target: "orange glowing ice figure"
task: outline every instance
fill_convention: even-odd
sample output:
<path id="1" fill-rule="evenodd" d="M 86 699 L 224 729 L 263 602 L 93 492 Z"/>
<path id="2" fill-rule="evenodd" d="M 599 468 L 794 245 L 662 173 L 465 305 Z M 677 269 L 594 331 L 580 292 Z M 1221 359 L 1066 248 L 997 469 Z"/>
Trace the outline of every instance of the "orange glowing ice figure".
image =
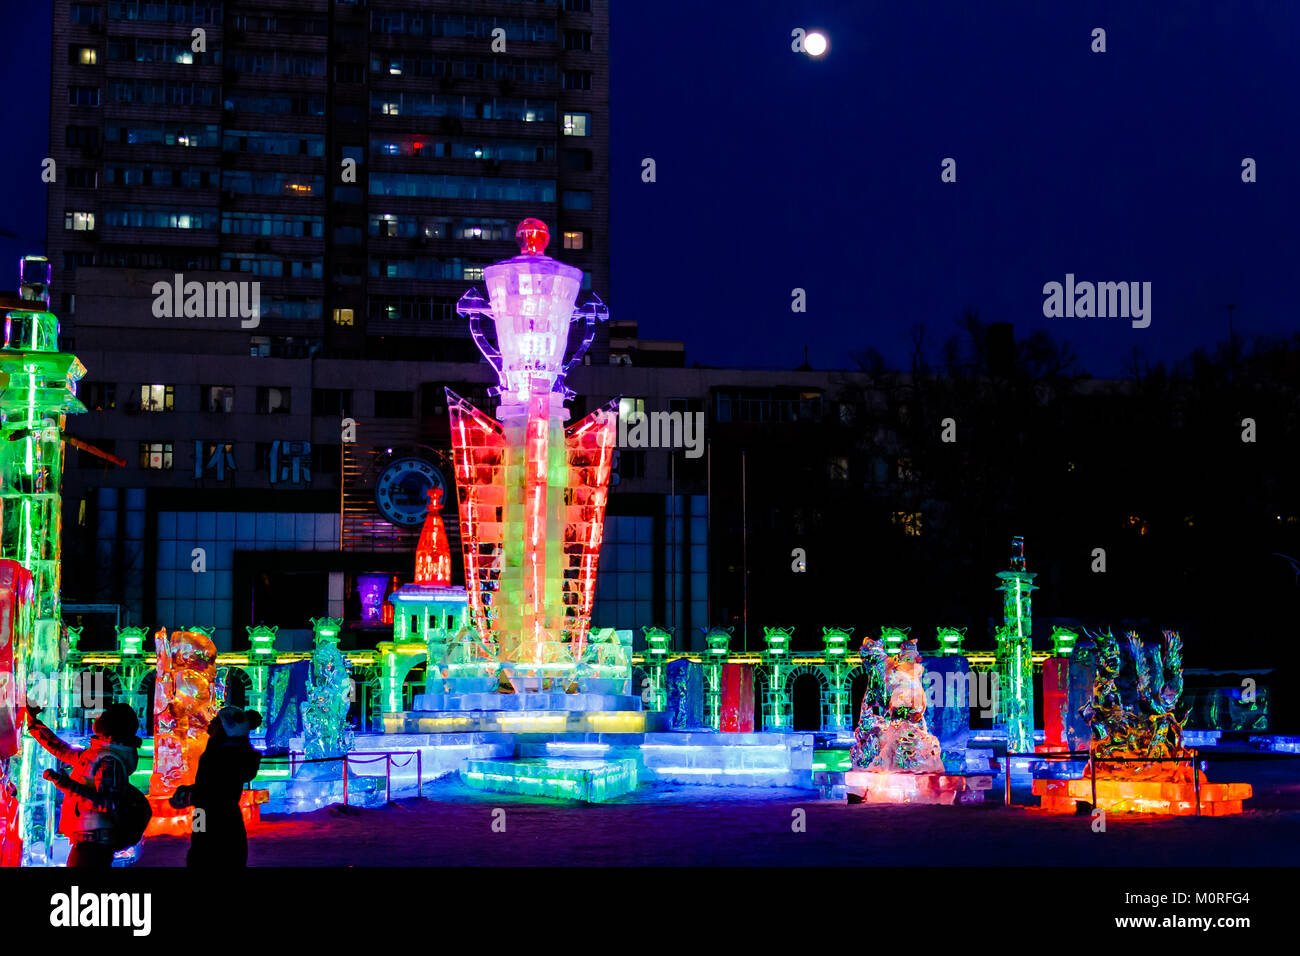
<path id="1" fill-rule="evenodd" d="M 1095 805 L 1107 811 L 1214 816 L 1243 813 L 1243 801 L 1253 796 L 1252 786 L 1244 783 L 1211 783 L 1198 767 L 1197 753 L 1182 745 L 1182 722 L 1174 712 L 1183 689 L 1181 636 L 1175 631 L 1164 631 L 1161 641 L 1145 641 L 1132 630 L 1121 643 L 1106 629 L 1090 635 L 1081 659 L 1096 661 L 1092 700 L 1081 710 L 1093 727 L 1092 753 L 1094 765 L 1081 780 L 1034 780 L 1033 792 L 1041 798 L 1041 807 L 1050 812 L 1073 813 L 1079 802 L 1092 803 L 1095 773 Z M 1122 668 L 1134 673 L 1135 700 L 1124 700 L 1118 686 Z"/>
<path id="2" fill-rule="evenodd" d="M 155 633 L 157 664 L 153 706 L 155 722 L 153 771 L 150 780 L 149 797 L 155 811 L 147 833 L 168 832 L 189 833 L 189 810 L 173 811 L 167 801 L 179 786 L 194 784 L 199 758 L 206 744 L 208 724 L 220 707 L 215 694 L 217 652 L 210 635 L 199 630 L 175 631 L 169 638 L 164 628 Z"/>
<path id="3" fill-rule="evenodd" d="M 417 547 L 416 556 L 415 585 L 449 586 L 451 581 L 451 558 L 445 530 L 440 513 L 443 495 L 443 489 L 435 487 L 428 490 L 429 508 Z"/>

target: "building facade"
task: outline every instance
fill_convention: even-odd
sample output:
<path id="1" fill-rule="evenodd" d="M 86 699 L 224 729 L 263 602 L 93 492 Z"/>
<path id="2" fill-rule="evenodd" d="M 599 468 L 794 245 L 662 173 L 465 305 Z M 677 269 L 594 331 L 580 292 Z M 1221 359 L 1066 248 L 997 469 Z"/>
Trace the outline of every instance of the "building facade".
<path id="1" fill-rule="evenodd" d="M 500 2 L 275 0 L 55 0 L 50 155 L 57 165 L 48 208 L 48 254 L 58 273 L 65 336 L 76 344 L 82 281 L 90 268 L 214 273 L 260 284 L 261 322 L 242 344 L 251 354 L 463 361 L 477 357 L 453 308 L 466 283 L 479 279 L 483 265 L 514 253 L 514 227 L 526 213 L 548 221 L 567 260 L 584 270 L 584 285 L 608 297 L 608 0 L 504 0 Z"/>

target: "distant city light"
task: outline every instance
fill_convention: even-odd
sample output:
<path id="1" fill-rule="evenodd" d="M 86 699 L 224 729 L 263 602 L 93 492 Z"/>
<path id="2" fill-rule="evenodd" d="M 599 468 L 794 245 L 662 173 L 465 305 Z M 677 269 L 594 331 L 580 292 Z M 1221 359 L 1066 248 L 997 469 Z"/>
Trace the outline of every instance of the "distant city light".
<path id="1" fill-rule="evenodd" d="M 817 32 L 812 32 L 807 34 L 804 40 L 804 49 L 807 54 L 812 57 L 818 57 L 824 54 L 828 48 L 828 39 L 824 34 Z"/>

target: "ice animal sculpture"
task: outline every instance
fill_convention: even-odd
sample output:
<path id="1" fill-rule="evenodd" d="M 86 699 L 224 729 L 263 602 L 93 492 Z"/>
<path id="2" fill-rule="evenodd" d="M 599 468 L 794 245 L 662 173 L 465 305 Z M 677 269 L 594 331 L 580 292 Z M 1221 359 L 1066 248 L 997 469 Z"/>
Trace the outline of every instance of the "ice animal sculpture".
<path id="1" fill-rule="evenodd" d="M 924 773 L 942 773 L 944 769 L 939 741 L 928 730 L 925 718 L 926 696 L 923 684 L 924 667 L 914 639 L 904 641 L 897 656 L 887 655 L 883 640 L 864 639 L 860 654 L 867 681 L 850 756 L 853 769 L 886 772 Z"/>

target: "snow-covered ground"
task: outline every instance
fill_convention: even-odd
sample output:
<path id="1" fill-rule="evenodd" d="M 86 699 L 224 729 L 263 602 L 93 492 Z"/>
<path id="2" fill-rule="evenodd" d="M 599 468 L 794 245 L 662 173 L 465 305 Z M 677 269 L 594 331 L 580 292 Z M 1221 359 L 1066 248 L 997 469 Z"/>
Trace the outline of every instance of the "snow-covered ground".
<path id="1" fill-rule="evenodd" d="M 269 815 L 250 835 L 250 866 L 678 865 L 966 865 L 1235 866 L 1300 864 L 1300 759 L 1213 763 L 1209 771 L 1211 780 L 1250 782 L 1257 793 L 1242 816 L 1213 819 L 1110 814 L 1104 832 L 1094 832 L 1091 817 L 1067 817 L 998 806 L 871 806 L 819 800 L 815 793 L 715 787 L 650 786 L 606 805 L 579 805 L 473 792 L 451 778 L 425 787 L 424 798 L 406 798 L 372 809 L 332 807 L 300 815 Z M 187 840 L 164 837 L 147 840 L 138 866 L 183 866 Z"/>

